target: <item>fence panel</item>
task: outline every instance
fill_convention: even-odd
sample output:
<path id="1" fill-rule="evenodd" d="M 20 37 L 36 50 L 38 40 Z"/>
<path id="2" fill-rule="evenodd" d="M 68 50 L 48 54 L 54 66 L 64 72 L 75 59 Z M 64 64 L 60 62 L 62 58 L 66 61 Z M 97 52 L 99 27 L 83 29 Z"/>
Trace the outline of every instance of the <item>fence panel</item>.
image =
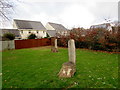
<path id="1" fill-rule="evenodd" d="M 45 39 L 34 39 L 20 40 L 15 40 L 15 49 L 29 48 L 43 46 L 47 46 L 51 45 L 51 39 L 47 38 L 43 38 Z"/>
<path id="2" fill-rule="evenodd" d="M 14 42 L 14 40 L 10 40 L 12 41 L 0 41 L 0 51 L 6 50 L 15 49 Z"/>

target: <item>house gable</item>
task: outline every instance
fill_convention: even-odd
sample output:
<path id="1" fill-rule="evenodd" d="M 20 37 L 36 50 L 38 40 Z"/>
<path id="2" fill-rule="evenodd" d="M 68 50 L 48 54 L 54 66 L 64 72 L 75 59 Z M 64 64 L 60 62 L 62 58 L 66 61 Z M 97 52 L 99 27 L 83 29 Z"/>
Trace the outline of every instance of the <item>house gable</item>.
<path id="1" fill-rule="evenodd" d="M 55 28 L 53 28 L 48 22 L 45 27 L 46 27 L 47 30 L 55 30 Z"/>
<path id="2" fill-rule="evenodd" d="M 66 31 L 67 29 L 61 24 L 54 23 L 48 22 L 50 26 L 51 25 L 55 30 L 60 32 L 61 31 Z M 49 30 L 50 30 L 50 29 L 49 28 Z"/>

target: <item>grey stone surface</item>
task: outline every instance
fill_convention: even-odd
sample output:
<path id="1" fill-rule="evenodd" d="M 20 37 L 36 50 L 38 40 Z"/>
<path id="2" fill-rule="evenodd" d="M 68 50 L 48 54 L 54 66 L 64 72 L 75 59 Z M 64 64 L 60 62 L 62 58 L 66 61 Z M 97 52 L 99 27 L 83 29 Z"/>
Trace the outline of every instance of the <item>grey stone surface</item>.
<path id="1" fill-rule="evenodd" d="M 70 39 L 68 42 L 68 49 L 69 61 L 74 63 L 75 65 L 76 63 L 76 56 L 75 47 L 75 43 L 73 39 Z"/>
<path id="2" fill-rule="evenodd" d="M 51 49 L 52 52 L 58 52 L 57 41 L 57 39 L 51 39 L 53 40 L 52 43 L 53 43 Z"/>
<path id="3" fill-rule="evenodd" d="M 71 77 L 75 74 L 76 70 L 76 55 L 75 48 L 75 44 L 73 39 L 70 39 L 68 42 L 68 51 L 69 61 L 63 64 L 61 69 L 59 73 L 58 74 L 59 77 Z"/>
<path id="4" fill-rule="evenodd" d="M 76 71 L 76 67 L 74 63 L 70 62 L 67 62 L 63 64 L 61 69 L 59 73 L 58 72 L 59 77 L 72 77 Z"/>
<path id="5" fill-rule="evenodd" d="M 55 39 L 55 48 L 59 48 L 57 46 L 57 39 Z"/>
<path id="6" fill-rule="evenodd" d="M 58 49 L 53 46 L 51 48 L 52 53 L 53 52 L 58 52 Z"/>

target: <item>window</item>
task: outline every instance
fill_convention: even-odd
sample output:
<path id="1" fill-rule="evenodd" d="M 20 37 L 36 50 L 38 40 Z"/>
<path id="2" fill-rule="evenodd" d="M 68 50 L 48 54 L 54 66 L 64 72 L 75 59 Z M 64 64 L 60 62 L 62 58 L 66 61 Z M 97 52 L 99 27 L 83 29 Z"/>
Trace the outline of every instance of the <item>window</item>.
<path id="1" fill-rule="evenodd" d="M 39 33 L 39 31 L 35 31 L 38 33 Z"/>
<path id="2" fill-rule="evenodd" d="M 31 31 L 28 32 L 31 33 Z"/>
<path id="3" fill-rule="evenodd" d="M 21 30 L 21 33 L 23 33 L 23 30 Z"/>
<path id="4" fill-rule="evenodd" d="M 19 35 L 14 35 L 17 37 L 19 37 Z"/>

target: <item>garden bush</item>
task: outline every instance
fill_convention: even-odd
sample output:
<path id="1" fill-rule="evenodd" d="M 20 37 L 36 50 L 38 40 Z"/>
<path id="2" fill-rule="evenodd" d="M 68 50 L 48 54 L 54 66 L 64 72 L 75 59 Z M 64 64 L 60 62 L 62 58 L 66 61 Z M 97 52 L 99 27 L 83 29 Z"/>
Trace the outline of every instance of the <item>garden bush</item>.
<path id="1" fill-rule="evenodd" d="M 108 51 L 112 52 L 110 51 L 118 52 L 120 51 L 118 47 L 120 44 L 120 39 L 119 41 L 120 34 L 119 32 L 115 33 L 111 31 L 106 30 L 102 28 L 90 29 L 84 30 L 86 29 L 80 28 L 74 28 L 71 30 L 70 31 L 69 35 L 63 35 L 57 34 L 57 35 L 59 38 L 58 42 L 58 46 L 67 47 L 68 41 L 70 39 L 74 39 L 75 41 L 76 48 L 85 48 L 95 50 L 101 50 Z"/>
<path id="2" fill-rule="evenodd" d="M 11 33 L 5 33 L 2 38 L 4 40 L 14 40 L 15 39 L 15 35 Z"/>
<path id="3" fill-rule="evenodd" d="M 32 35 L 31 33 L 28 37 L 28 39 L 34 39 L 38 37 L 36 35 L 32 33 Z"/>

